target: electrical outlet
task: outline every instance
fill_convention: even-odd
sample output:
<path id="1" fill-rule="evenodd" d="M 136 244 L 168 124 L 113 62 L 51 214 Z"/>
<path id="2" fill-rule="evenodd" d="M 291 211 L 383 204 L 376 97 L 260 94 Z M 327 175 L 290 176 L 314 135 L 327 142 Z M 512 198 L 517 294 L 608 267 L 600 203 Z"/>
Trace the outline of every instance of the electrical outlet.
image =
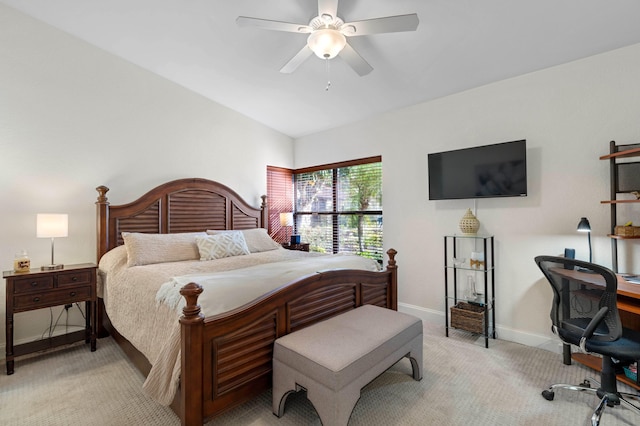
<path id="1" fill-rule="evenodd" d="M 72 304 L 65 304 L 64 308 L 66 309 L 64 310 L 68 310 L 67 311 L 72 308 Z"/>

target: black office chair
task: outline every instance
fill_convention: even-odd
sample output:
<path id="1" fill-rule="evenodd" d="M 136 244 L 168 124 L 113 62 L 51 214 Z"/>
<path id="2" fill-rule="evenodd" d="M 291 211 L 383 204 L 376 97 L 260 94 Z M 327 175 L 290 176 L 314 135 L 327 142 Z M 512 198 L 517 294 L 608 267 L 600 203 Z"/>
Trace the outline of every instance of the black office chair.
<path id="1" fill-rule="evenodd" d="M 566 389 L 594 393 L 601 399 L 592 416 L 592 425 L 598 425 L 605 407 L 622 404 L 640 415 L 640 407 L 633 404 L 624 398 L 640 399 L 640 394 L 622 393 L 617 390 L 616 372 L 621 372 L 622 368 L 640 359 L 640 332 L 623 328 L 617 308 L 617 276 L 610 270 L 600 265 L 562 257 L 544 256 L 536 256 L 535 261 L 551 285 L 554 294 L 551 312 L 552 330 L 565 343 L 579 346 L 583 351 L 602 355 L 601 383 L 598 388 L 592 388 L 588 379 L 579 385 L 555 384 L 542 392 L 542 396 L 549 401 L 553 400 L 555 389 Z"/>

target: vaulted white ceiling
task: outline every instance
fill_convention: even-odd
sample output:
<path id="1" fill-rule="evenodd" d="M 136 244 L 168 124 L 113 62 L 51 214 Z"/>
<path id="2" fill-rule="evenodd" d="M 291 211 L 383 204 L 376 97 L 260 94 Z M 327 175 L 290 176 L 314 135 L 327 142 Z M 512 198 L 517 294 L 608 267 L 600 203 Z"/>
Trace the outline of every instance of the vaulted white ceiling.
<path id="1" fill-rule="evenodd" d="M 243 114 L 294 138 L 343 125 L 381 113 L 640 42 L 640 0 L 340 0 L 337 14 L 347 22 L 417 12 L 420 21 L 417 31 L 352 37 L 348 41 L 374 69 L 370 74 L 360 77 L 339 57 L 330 61 L 329 74 L 331 88 L 326 92 L 327 70 L 325 62 L 313 56 L 292 74 L 282 74 L 278 70 L 306 44 L 306 35 L 237 27 L 235 20 L 239 15 L 306 24 L 318 13 L 317 0 L 0 0 L 6 4 Z"/>

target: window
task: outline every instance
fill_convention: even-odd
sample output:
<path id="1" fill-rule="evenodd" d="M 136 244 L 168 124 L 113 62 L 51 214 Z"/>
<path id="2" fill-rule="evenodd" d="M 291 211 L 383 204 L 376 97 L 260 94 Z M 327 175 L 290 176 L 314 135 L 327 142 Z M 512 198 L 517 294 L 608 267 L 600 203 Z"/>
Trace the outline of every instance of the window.
<path id="1" fill-rule="evenodd" d="M 381 261 L 383 256 L 382 175 L 381 156 L 363 159 L 302 169 L 293 170 L 293 185 L 295 232 L 300 235 L 303 242 L 310 243 L 310 250 L 329 253 L 347 252 L 354 253 Z M 270 218 L 273 198 L 277 195 L 269 193 Z M 272 227 L 280 227 L 274 215 Z"/>

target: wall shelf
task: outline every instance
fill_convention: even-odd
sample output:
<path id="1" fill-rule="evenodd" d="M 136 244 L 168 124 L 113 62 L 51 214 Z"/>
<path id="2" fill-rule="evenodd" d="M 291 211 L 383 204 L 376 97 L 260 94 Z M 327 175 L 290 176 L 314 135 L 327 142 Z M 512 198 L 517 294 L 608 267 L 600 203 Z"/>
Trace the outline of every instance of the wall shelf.
<path id="1" fill-rule="evenodd" d="M 614 204 L 633 203 L 640 203 L 640 199 L 630 199 L 626 200 L 607 200 L 601 201 L 601 204 Z"/>
<path id="2" fill-rule="evenodd" d="M 620 240 L 625 240 L 640 239 L 640 236 L 627 236 L 611 234 L 607 234 L 607 236 L 613 239 Z"/>
<path id="3" fill-rule="evenodd" d="M 621 150 L 612 151 L 610 154 L 604 155 L 600 157 L 600 160 L 606 160 L 618 158 L 626 158 L 640 156 L 640 147 L 635 148 L 624 148 Z M 615 147 L 615 142 L 611 141 L 614 145 Z"/>

